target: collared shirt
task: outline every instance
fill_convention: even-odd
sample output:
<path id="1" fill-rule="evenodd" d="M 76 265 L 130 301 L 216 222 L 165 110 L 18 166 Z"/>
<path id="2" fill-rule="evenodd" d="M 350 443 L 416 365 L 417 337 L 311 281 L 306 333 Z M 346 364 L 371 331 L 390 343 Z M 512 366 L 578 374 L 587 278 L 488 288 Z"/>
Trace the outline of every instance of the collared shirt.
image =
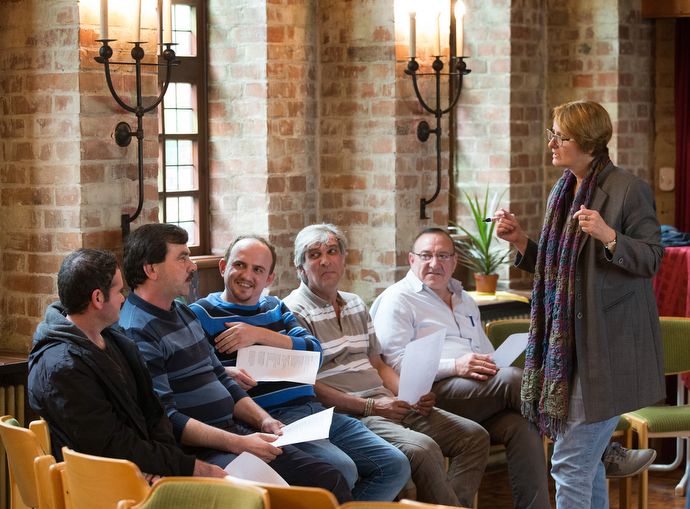
<path id="1" fill-rule="evenodd" d="M 374 326 L 383 351 L 384 361 L 399 373 L 406 345 L 418 338 L 424 337 L 446 327 L 446 337 L 444 342 L 442 356 L 436 377 L 436 381 L 455 375 L 455 359 L 469 353 L 489 354 L 495 351 L 481 326 L 480 313 L 476 303 L 463 288 L 461 283 L 454 279 L 449 280 L 448 288 L 452 293 L 452 309 L 428 287 L 410 270 L 405 278 L 385 290 L 375 301 L 371 309 Z"/>
<path id="2" fill-rule="evenodd" d="M 392 397 L 392 393 L 383 387 L 383 382 L 377 371 L 370 362 L 369 358 L 381 354 L 381 349 L 370 316 L 364 303 L 356 294 L 338 291 L 336 299 L 340 309 L 340 322 L 336 316 L 335 309 L 331 303 L 316 295 L 302 282 L 300 286 L 285 298 L 284 302 L 294 314 L 297 321 L 320 341 L 323 349 L 323 362 L 316 379 L 328 386 L 349 394 L 363 398 Z"/>

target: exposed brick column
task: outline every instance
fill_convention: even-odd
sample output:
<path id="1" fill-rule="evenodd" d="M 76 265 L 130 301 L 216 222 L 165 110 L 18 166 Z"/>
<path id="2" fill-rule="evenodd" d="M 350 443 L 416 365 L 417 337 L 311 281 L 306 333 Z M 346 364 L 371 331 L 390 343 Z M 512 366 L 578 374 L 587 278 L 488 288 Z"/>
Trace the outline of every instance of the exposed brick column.
<path id="1" fill-rule="evenodd" d="M 617 100 L 618 104 L 617 143 L 618 148 L 615 163 L 642 178 L 651 184 L 654 172 L 653 151 L 654 74 L 654 55 L 652 42 L 654 31 L 654 21 L 641 19 L 640 3 L 630 0 L 619 1 L 619 23 L 618 27 L 619 63 Z"/>
<path id="2" fill-rule="evenodd" d="M 221 254 L 235 235 L 250 233 L 263 235 L 276 245 L 278 257 L 277 277 L 271 287 L 271 292 L 283 296 L 296 287 L 298 281 L 292 264 L 293 238 L 299 229 L 316 221 L 317 163 L 318 159 L 316 151 L 317 79 L 316 65 L 317 51 L 316 2 L 297 3 L 285 1 L 248 0 L 240 3 L 211 2 L 209 8 L 211 50 L 209 67 L 210 99 L 212 249 Z"/>
<path id="3" fill-rule="evenodd" d="M 396 245 L 396 231 L 403 219 L 395 200 L 397 185 L 395 120 L 396 110 L 394 53 L 393 2 L 370 0 L 355 3 L 341 0 L 328 0 L 318 2 L 319 42 L 319 132 L 320 220 L 335 223 L 346 231 L 351 245 L 345 286 L 370 302 L 379 291 L 393 283 Z"/>
<path id="4" fill-rule="evenodd" d="M 546 143 L 545 120 L 546 115 L 544 104 L 546 91 L 545 68 L 546 47 L 545 4 L 544 0 L 520 0 L 511 4 L 511 49 L 510 108 L 510 150 L 509 193 L 509 210 L 518 217 L 522 229 L 533 238 L 538 238 L 541 231 L 545 201 L 544 188 L 544 147 Z M 510 285 L 530 287 L 533 276 L 519 269 L 510 268 Z"/>
<path id="5" fill-rule="evenodd" d="M 268 184 L 267 165 L 267 85 L 266 2 L 262 0 L 250 0 L 234 2 L 211 0 L 209 4 L 209 121 L 210 155 L 209 159 L 211 244 L 214 253 L 220 254 L 235 235 L 249 233 L 268 235 L 268 207 L 266 192 Z"/>
<path id="6" fill-rule="evenodd" d="M 295 236 L 300 229 L 317 221 L 318 179 L 317 127 L 318 119 L 318 74 L 317 70 L 318 44 L 317 1 L 294 2 L 287 0 L 274 0 L 267 4 L 267 19 L 268 139 L 268 217 L 271 240 L 276 246 L 278 256 L 281 260 L 275 281 L 272 286 L 272 293 L 284 296 L 300 284 L 292 261 Z"/>

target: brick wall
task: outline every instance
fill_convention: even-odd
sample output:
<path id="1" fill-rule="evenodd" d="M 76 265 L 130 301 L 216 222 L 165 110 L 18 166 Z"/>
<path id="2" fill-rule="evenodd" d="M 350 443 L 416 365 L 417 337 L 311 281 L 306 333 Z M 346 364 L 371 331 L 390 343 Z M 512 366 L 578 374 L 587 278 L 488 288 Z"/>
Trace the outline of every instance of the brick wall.
<path id="1" fill-rule="evenodd" d="M 298 283 L 291 264 L 293 237 L 302 226 L 317 221 L 332 221 L 345 229 L 351 244 L 345 288 L 357 292 L 368 302 L 407 271 L 407 251 L 416 232 L 428 226 L 446 226 L 448 218 L 467 221 L 459 190 L 508 189 L 503 203 L 522 218 L 524 227 L 535 236 L 541 222 L 546 193 L 562 172 L 551 167 L 544 132 L 552 107 L 567 100 L 586 98 L 602 101 L 614 118 L 616 133 L 612 144 L 614 161 L 650 180 L 653 167 L 674 164 L 665 158 L 673 114 L 671 90 L 663 86 L 671 72 L 669 22 L 641 20 L 634 1 L 467 0 L 465 50 L 469 70 L 455 116 L 454 159 L 450 165 L 449 116 L 443 118 L 441 196 L 428 208 L 429 220 L 419 219 L 419 198 L 430 198 L 435 189 L 436 155 L 434 134 L 425 144 L 416 139 L 417 124 L 424 118 L 435 128 L 435 119 L 421 109 L 404 70 L 407 63 L 407 12 L 396 16 L 393 0 L 270 0 L 209 1 L 209 103 L 212 249 L 219 254 L 235 234 L 251 232 L 265 235 L 277 245 L 280 261 L 272 292 L 283 296 Z M 26 350 L 47 305 L 56 298 L 55 274 L 65 254 L 82 245 L 121 250 L 120 213 L 133 212 L 137 205 L 136 142 L 123 150 L 109 137 L 117 121 L 135 122 L 134 115 L 122 112 L 108 92 L 101 67 L 92 60 L 97 50 L 97 9 L 89 2 L 20 0 L 0 3 L 0 158 L 0 349 Z M 157 121 L 154 113 L 145 117 L 145 202 L 140 224 L 157 220 Z M 114 86 L 130 103 L 135 85 L 130 69 L 114 71 Z M 127 16 L 111 11 L 111 37 L 130 40 Z M 155 11 L 145 0 L 144 38 L 152 43 L 155 37 Z M 431 39 L 419 31 L 418 54 L 424 70 L 430 65 Z M 145 103 L 155 96 L 155 75 L 144 74 Z M 432 104 L 436 97 L 430 78 L 421 79 L 423 97 Z M 130 60 L 128 44 L 116 43 L 114 60 Z M 442 53 L 448 56 L 448 40 L 443 36 Z"/>
<path id="2" fill-rule="evenodd" d="M 48 304 L 57 299 L 56 274 L 65 255 L 79 247 L 102 247 L 118 250 L 120 244 L 120 213 L 136 209 L 137 194 L 134 143 L 127 149 L 118 148 L 110 136 L 116 122 L 124 118 L 133 123 L 133 115 L 127 115 L 116 105 L 106 87 L 103 71 L 95 61 L 98 17 L 96 12 L 74 0 L 44 2 L 23 0 L 0 3 L 0 19 L 4 20 L 0 34 L 0 102 L 2 108 L 0 146 L 0 220 L 2 227 L 0 249 L 0 317 L 1 349 L 28 351 L 33 333 Z M 157 127 L 154 119 L 148 119 L 144 127 L 147 137 L 145 148 L 148 201 L 141 220 L 151 221 L 157 218 L 157 193 L 156 189 Z M 113 83 L 128 101 L 135 86 L 130 74 L 117 71 Z M 155 76 L 145 76 L 144 90 L 153 93 L 156 89 Z M 144 17 L 143 27 L 156 25 L 152 12 Z M 125 21 L 113 15 L 111 22 L 115 25 Z M 121 31 L 116 28 L 110 36 L 120 37 Z M 146 37 L 155 35 L 151 30 L 143 30 Z"/>

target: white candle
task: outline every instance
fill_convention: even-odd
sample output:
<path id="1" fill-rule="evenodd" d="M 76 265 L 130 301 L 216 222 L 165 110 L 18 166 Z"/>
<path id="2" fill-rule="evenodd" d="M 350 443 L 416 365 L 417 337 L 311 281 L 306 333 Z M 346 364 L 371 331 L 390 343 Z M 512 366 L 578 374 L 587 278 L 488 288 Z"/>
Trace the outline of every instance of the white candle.
<path id="1" fill-rule="evenodd" d="M 456 30 L 456 56 L 462 57 L 464 53 L 463 49 L 464 47 L 464 17 L 466 12 L 464 4 L 462 0 L 458 0 L 455 6 Z"/>
<path id="2" fill-rule="evenodd" d="M 416 12 L 409 12 L 409 56 L 413 59 L 416 55 Z"/>
<path id="3" fill-rule="evenodd" d="M 100 39 L 108 39 L 108 0 L 100 0 Z"/>
<path id="4" fill-rule="evenodd" d="M 171 0 L 164 0 L 163 5 L 163 24 L 164 44 L 172 43 L 172 23 L 171 4 Z"/>
<path id="5" fill-rule="evenodd" d="M 434 47 L 433 46 L 434 51 L 433 56 L 441 56 L 440 43 L 440 12 L 438 12 L 436 16 L 435 36 L 433 41 Z"/>
<path id="6" fill-rule="evenodd" d="M 132 32 L 132 42 L 140 42 L 141 13 L 141 0 L 136 0 L 136 4 L 135 19 Z"/>

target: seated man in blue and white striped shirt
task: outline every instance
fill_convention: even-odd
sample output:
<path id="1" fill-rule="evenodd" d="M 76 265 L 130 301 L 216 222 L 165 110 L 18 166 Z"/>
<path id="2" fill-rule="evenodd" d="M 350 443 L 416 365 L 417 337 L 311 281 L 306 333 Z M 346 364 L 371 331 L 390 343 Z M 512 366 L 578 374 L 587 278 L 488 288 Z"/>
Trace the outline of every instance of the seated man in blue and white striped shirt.
<path id="1" fill-rule="evenodd" d="M 332 491 L 340 503 L 353 499 L 346 481 L 336 468 L 292 446 L 276 447 L 271 444 L 276 438 L 268 434 L 280 434 L 283 424 L 258 406 L 228 375 L 214 354 L 202 326 L 192 311 L 176 298 L 187 295 L 196 266 L 190 259 L 187 231 L 177 226 L 169 224 L 148 224 L 140 227 L 130 234 L 125 240 L 123 270 L 131 291 L 120 313 L 120 323 L 129 338 L 135 341 L 145 360 L 152 379 L 154 389 L 160 396 L 172 424 L 175 437 L 184 451 L 212 464 L 224 467 L 244 451 L 251 453 L 267 463 L 290 484 L 319 487 Z M 242 421 L 261 433 L 255 433 L 234 421 Z"/>
<path id="2" fill-rule="evenodd" d="M 279 298 L 261 295 L 275 278 L 276 255 L 273 246 L 259 236 L 242 236 L 235 239 L 228 247 L 220 264 L 220 271 L 225 283 L 225 291 L 212 294 L 190 306 L 199 318 L 222 362 L 229 366 L 234 366 L 238 349 L 257 344 L 281 348 L 322 352 L 319 341 L 298 324 L 293 315 Z M 300 443 L 296 447 L 339 468 L 349 482 L 354 500 L 392 501 L 405 484 L 410 475 L 409 463 L 403 453 L 370 431 L 359 420 L 340 414 L 334 414 L 329 439 Z M 246 384 L 248 394 L 273 417 L 286 424 L 323 410 L 323 406 L 315 401 L 313 385 L 288 382 L 264 382 L 257 384 L 243 373 L 231 371 L 238 382 Z"/>

